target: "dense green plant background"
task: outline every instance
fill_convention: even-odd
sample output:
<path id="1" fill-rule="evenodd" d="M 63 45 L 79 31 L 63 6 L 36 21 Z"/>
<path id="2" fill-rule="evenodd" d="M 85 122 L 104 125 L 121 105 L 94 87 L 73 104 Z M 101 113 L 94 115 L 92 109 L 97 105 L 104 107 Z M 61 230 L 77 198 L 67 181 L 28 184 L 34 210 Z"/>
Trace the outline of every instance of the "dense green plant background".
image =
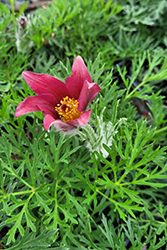
<path id="1" fill-rule="evenodd" d="M 19 250 L 57 249 L 58 250 L 73 249 L 124 250 L 122 249 L 141 250 L 144 246 L 150 250 L 167 248 L 167 197 L 166 193 L 167 173 L 166 141 L 167 125 L 167 111 L 166 107 L 167 93 L 167 2 L 163 0 L 148 0 L 144 1 L 130 0 L 69 0 L 54 0 L 51 4 L 25 15 L 26 5 L 22 5 L 19 12 L 15 13 L 14 8 L 14 1 L 10 0 L 10 8 L 0 2 L 0 128 L 0 245 L 2 249 Z M 94 134 L 88 126 L 85 130 L 89 137 L 84 140 L 79 136 L 66 136 L 53 130 L 48 133 L 43 128 L 42 113 L 38 112 L 22 116 L 16 119 L 14 113 L 18 104 L 28 96 L 35 95 L 20 75 L 25 69 L 37 73 L 47 73 L 64 81 L 66 77 L 70 75 L 72 63 L 77 55 L 82 56 L 93 79 L 102 89 L 90 106 L 92 110 L 90 124 L 100 126 L 103 122 L 105 127 Z M 114 131 L 112 145 L 103 145 L 108 154 L 107 158 L 95 150 L 90 152 L 87 146 L 87 140 L 93 141 L 94 149 L 103 138 L 108 124 L 112 124 Z M 21 26 L 20 21 L 25 19 L 26 27 Z"/>

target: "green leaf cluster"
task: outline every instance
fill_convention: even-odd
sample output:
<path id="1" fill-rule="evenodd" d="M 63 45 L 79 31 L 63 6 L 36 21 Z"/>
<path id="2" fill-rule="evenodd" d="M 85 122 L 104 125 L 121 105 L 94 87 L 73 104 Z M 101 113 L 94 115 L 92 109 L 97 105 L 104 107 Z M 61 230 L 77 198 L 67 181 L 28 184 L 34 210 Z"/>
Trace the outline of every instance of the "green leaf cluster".
<path id="1" fill-rule="evenodd" d="M 132 0 L 107 1 L 101 0 L 55 0 L 49 5 L 25 16 L 23 13 L 26 7 L 24 3 L 17 14 L 14 10 L 14 1 L 10 0 L 10 8 L 0 2 L 0 34 L 1 38 L 0 49 L 0 241 L 0 247 L 16 250 L 29 249 L 37 250 L 41 248 L 62 250 L 69 249 L 96 249 L 101 250 L 116 249 L 166 249 L 167 235 L 166 216 L 167 212 L 166 191 L 167 174 L 166 145 L 167 118 L 166 99 L 167 58 L 166 47 L 166 14 L 167 6 L 164 0 L 157 1 L 151 0 L 142 1 Z M 20 74 L 25 70 L 53 75 L 63 81 L 71 74 L 72 62 L 77 55 L 82 55 L 93 81 L 102 88 L 97 97 L 90 105 L 91 113 L 89 124 L 85 129 L 86 135 L 80 130 L 84 140 L 78 134 L 71 136 L 65 136 L 52 130 L 48 133 L 44 130 L 42 120 L 44 116 L 41 112 L 30 113 L 16 119 L 14 115 L 17 105 L 27 97 L 35 95 Z M 23 17 L 25 21 L 25 27 L 21 26 L 20 21 Z M 92 146 L 92 151 L 87 147 L 88 141 Z M 102 149 L 106 152 L 104 156 Z"/>

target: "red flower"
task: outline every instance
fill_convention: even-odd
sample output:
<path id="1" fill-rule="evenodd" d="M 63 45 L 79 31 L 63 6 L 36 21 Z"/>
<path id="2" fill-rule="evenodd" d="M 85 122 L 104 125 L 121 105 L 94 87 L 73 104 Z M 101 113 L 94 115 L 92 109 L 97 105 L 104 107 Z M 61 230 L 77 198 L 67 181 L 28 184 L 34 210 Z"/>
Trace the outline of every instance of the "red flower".
<path id="1" fill-rule="evenodd" d="M 44 127 L 47 131 L 53 125 L 57 130 L 62 131 L 68 133 L 72 132 L 80 126 L 84 126 L 89 120 L 91 110 L 87 110 L 89 103 L 95 98 L 97 94 L 101 89 L 96 83 L 92 83 L 91 77 L 84 63 L 83 59 L 79 56 L 77 56 L 73 63 L 72 70 L 72 75 L 66 78 L 65 84 L 61 81 L 55 77 L 45 74 L 36 74 L 31 72 L 25 71 L 21 74 L 27 83 L 37 95 L 36 96 L 28 97 L 18 105 L 17 110 L 16 108 L 15 116 L 18 117 L 24 114 L 35 111 L 41 111 L 45 115 L 44 122 Z"/>

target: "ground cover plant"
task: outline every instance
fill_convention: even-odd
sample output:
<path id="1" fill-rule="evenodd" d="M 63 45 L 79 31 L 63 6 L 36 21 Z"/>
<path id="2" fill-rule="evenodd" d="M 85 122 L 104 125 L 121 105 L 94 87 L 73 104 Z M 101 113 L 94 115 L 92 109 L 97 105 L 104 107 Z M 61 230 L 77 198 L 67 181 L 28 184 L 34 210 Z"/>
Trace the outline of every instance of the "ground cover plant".
<path id="1" fill-rule="evenodd" d="M 0 249 L 20 250 L 57 249 L 57 250 L 74 249 L 120 250 L 127 249 L 167 249 L 167 194 L 167 159 L 166 155 L 167 111 L 166 107 L 167 93 L 166 81 L 167 77 L 167 4 L 165 0 L 154 1 L 120 0 L 116 1 L 110 0 L 54 0 L 31 12 L 29 3 L 22 3 L 16 9 L 14 1 L 10 0 L 8 4 L 0 2 L 0 124 Z M 84 79 L 84 83 L 91 80 L 98 85 L 96 92 L 84 92 L 83 98 L 75 97 L 80 102 L 86 99 L 89 109 L 83 109 L 76 118 L 78 122 L 74 133 L 63 133 L 66 131 L 57 131 L 56 127 L 43 125 L 46 114 L 33 106 L 33 112 L 16 115 L 17 106 L 26 99 L 39 94 L 40 86 L 37 93 L 25 77 L 28 71 L 38 74 L 46 74 L 54 77 L 63 82 L 70 76 L 74 83 L 76 74 L 80 76 L 85 72 L 89 72 Z M 78 66 L 77 74 L 72 64 L 82 57 L 85 67 L 83 72 Z M 82 112 L 89 114 L 84 124 L 79 121 Z M 67 124 L 59 115 L 55 117 L 62 123 Z M 55 106 L 55 112 L 59 111 L 60 106 Z M 33 84 L 39 80 L 35 78 Z"/>

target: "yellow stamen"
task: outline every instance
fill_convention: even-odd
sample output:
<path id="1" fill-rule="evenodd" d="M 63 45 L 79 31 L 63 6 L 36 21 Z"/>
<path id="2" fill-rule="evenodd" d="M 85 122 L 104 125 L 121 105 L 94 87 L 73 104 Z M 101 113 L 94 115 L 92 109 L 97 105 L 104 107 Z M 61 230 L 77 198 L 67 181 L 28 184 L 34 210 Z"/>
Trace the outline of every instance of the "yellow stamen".
<path id="1" fill-rule="evenodd" d="M 57 104 L 57 107 L 55 107 L 55 111 L 57 111 L 57 113 L 58 113 L 61 120 L 66 123 L 71 121 L 80 117 L 80 115 L 84 112 L 82 112 L 77 109 L 78 107 L 78 103 L 79 105 L 78 101 L 73 98 L 70 98 L 67 96 L 60 101 L 60 104 Z"/>

